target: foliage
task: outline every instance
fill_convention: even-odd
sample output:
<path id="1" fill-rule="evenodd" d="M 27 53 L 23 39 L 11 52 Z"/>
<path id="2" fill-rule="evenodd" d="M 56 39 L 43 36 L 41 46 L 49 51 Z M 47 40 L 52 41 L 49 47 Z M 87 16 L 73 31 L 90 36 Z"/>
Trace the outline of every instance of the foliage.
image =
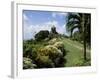
<path id="1" fill-rule="evenodd" d="M 38 58 L 37 56 L 36 61 L 38 68 L 47 68 L 54 67 L 54 65 L 52 61 L 49 57 L 49 56 L 42 55 L 38 55 Z"/>
<path id="2" fill-rule="evenodd" d="M 58 40 L 58 38 L 54 38 L 50 40 L 49 40 L 48 44 L 49 42 L 49 45 L 51 45 L 55 44 Z"/>
<path id="3" fill-rule="evenodd" d="M 48 37 L 50 38 L 48 39 L 58 38 L 59 36 L 59 35 L 56 30 L 56 27 L 54 25 L 51 29 L 50 33 Z"/>
<path id="4" fill-rule="evenodd" d="M 80 34 L 74 34 L 73 40 L 75 36 L 76 40 L 77 40 L 81 42 L 83 41 L 83 45 L 84 45 L 84 60 L 88 59 L 86 58 L 86 44 L 88 44 L 91 45 L 91 39 L 90 38 L 91 38 L 90 26 L 91 27 L 91 15 L 87 13 L 69 13 L 69 15 L 68 15 L 68 21 L 66 25 L 70 32 L 71 32 L 71 38 L 72 38 L 73 34 L 72 34 L 74 30 L 77 28 L 79 31 Z M 75 35 L 76 35 L 76 36 Z M 79 36 L 78 36 L 79 35 Z M 77 37 L 77 38 L 76 37 Z"/>
<path id="5" fill-rule="evenodd" d="M 24 57 L 23 60 L 23 69 L 30 69 L 38 67 L 37 66 L 36 64 L 33 64 L 31 59 L 29 58 Z"/>
<path id="6" fill-rule="evenodd" d="M 55 46 L 49 45 L 40 50 L 40 54 L 43 55 L 47 55 L 52 59 L 54 59 L 58 57 L 63 55 L 64 54 L 60 51 L 62 50 L 57 49 Z"/>
<path id="7" fill-rule="evenodd" d="M 91 23 L 91 15 L 87 13 L 83 14 L 85 13 L 69 13 L 68 16 L 68 21 L 66 25 L 67 29 L 71 32 L 71 38 L 72 38 L 78 41 L 83 41 L 84 40 L 83 37 L 85 36 L 86 43 L 87 42 L 90 46 L 91 40 L 91 25 L 90 27 Z M 78 31 L 78 32 L 73 33 L 73 32 L 77 27 Z M 85 30 L 85 34 L 84 36 L 84 32 Z M 83 15 L 84 15 L 84 16 L 83 17 Z M 83 28 L 83 26 L 84 26 L 84 27 Z M 74 36 L 74 37 L 73 38 L 73 36 Z"/>
<path id="8" fill-rule="evenodd" d="M 78 32 L 80 31 L 76 31 L 76 33 L 75 31 L 72 37 L 72 39 L 77 41 L 82 42 L 83 40 L 81 33 Z"/>
<path id="9" fill-rule="evenodd" d="M 62 47 L 60 44 L 56 43 L 55 44 L 55 45 L 48 45 L 40 49 L 39 48 L 38 54 L 38 58 L 37 56 L 36 60 L 38 64 L 36 64 L 40 66 L 39 67 L 58 67 L 62 65 L 63 61 L 61 63 L 61 60 L 64 60 L 63 57 L 64 56 L 63 53 L 60 48 L 63 47 L 64 47 L 62 43 Z M 56 44 L 60 45 L 61 46 L 57 46 Z M 59 41 L 59 43 L 60 43 L 60 42 Z M 48 65 L 49 65 L 50 66 L 48 66 Z"/>
<path id="10" fill-rule="evenodd" d="M 71 41 L 66 35 L 62 35 L 56 32 L 56 28 L 54 26 L 52 27 L 50 32 L 46 30 L 42 30 L 35 35 L 35 40 L 32 39 L 23 41 L 23 69 L 27 69 L 40 68 L 52 68 L 68 66 L 82 66 L 86 65 L 86 66 L 91 64 L 90 60 L 88 61 L 80 60 L 80 56 L 81 57 L 84 55 L 81 52 L 83 51 L 77 48 L 78 47 L 84 48 L 83 47 L 83 46 L 79 41 L 81 42 L 82 40 L 82 38 L 81 38 L 83 34 L 79 34 L 81 33 L 78 31 L 73 33 L 72 39 L 74 39 L 72 40 Z M 90 53 L 90 52 L 88 53 L 89 55 Z M 75 40 L 76 41 L 72 41 L 74 40 Z M 90 54 L 89 56 L 90 59 Z M 86 34 L 88 34 L 87 32 Z"/>
<path id="11" fill-rule="evenodd" d="M 49 33 L 49 31 L 47 30 L 42 30 L 35 35 L 35 39 L 38 41 L 40 41 L 48 37 Z"/>
<path id="12" fill-rule="evenodd" d="M 64 57 L 66 52 L 63 44 L 59 39 L 55 38 L 52 39 L 47 42 L 43 42 L 45 41 L 37 42 L 35 45 L 34 42 L 31 44 L 30 44 L 26 42 L 25 41 L 23 47 L 24 45 L 24 51 L 23 56 L 28 58 L 32 60 L 33 64 L 35 64 L 38 66 L 34 68 L 44 68 L 55 67 L 59 67 L 64 65 L 64 61 L 65 61 Z M 54 44 L 51 44 L 52 43 Z"/>
<path id="13" fill-rule="evenodd" d="M 51 28 L 51 32 L 55 34 L 58 34 L 56 30 L 56 27 L 54 26 Z"/>
<path id="14" fill-rule="evenodd" d="M 90 60 L 88 61 L 87 59 L 87 61 L 82 58 L 79 60 L 76 59 L 75 62 L 75 66 L 90 66 Z"/>
<path id="15" fill-rule="evenodd" d="M 23 47 L 24 51 L 23 49 L 23 57 L 31 57 L 32 50 L 32 46 L 27 43 L 24 42 Z"/>

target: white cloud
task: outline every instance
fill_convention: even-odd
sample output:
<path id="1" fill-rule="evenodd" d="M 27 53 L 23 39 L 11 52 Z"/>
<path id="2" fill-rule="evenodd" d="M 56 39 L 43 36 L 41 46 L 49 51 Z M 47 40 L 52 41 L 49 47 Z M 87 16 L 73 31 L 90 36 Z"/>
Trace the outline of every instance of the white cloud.
<path id="1" fill-rule="evenodd" d="M 58 15 L 63 16 L 67 16 L 69 14 L 67 13 L 58 13 Z"/>
<path id="2" fill-rule="evenodd" d="M 56 21 L 48 21 L 50 22 L 46 22 L 42 24 L 36 25 L 34 25 L 24 24 L 24 40 L 25 40 L 29 39 L 34 38 L 35 34 L 39 32 L 41 30 L 46 30 L 50 31 L 52 26 L 54 25 L 55 26 L 58 33 L 62 34 L 66 34 L 66 30 L 65 25 L 60 26 L 58 22 Z"/>
<path id="3" fill-rule="evenodd" d="M 23 15 L 24 20 L 27 20 L 25 21 L 29 20 L 27 16 L 24 14 Z"/>
<path id="4" fill-rule="evenodd" d="M 61 16 L 67 16 L 69 14 L 67 13 L 63 13 L 65 12 L 58 13 L 54 12 L 53 11 L 52 16 L 54 18 L 57 16 L 63 17 Z"/>
<path id="5" fill-rule="evenodd" d="M 56 17 L 56 13 L 53 12 L 52 15 L 53 19 L 54 18 Z"/>
<path id="6" fill-rule="evenodd" d="M 49 30 L 49 32 L 52 26 L 50 26 L 54 24 L 55 26 L 56 22 L 47 22 L 42 24 L 36 25 L 30 25 L 26 23 L 24 23 L 24 38 L 25 40 L 29 39 L 34 38 L 35 34 L 39 32 L 41 30 Z"/>

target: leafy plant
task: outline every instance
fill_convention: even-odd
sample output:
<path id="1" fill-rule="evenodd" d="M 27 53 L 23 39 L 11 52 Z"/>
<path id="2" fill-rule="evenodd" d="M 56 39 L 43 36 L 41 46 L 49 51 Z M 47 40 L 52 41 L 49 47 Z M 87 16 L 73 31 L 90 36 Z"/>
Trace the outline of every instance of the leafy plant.
<path id="1" fill-rule="evenodd" d="M 49 31 L 47 30 L 42 30 L 35 35 L 35 39 L 38 41 L 40 41 L 48 37 L 49 33 Z"/>
<path id="2" fill-rule="evenodd" d="M 36 64 L 33 64 L 31 59 L 29 58 L 24 57 L 23 60 L 23 69 L 30 69 L 38 67 L 37 66 Z"/>

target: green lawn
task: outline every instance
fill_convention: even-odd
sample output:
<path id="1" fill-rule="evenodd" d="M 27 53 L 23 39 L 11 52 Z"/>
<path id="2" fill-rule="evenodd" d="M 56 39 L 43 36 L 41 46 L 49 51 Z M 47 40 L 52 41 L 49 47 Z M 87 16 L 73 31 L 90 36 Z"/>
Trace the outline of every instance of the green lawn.
<path id="1" fill-rule="evenodd" d="M 91 58 L 90 51 L 91 50 L 87 49 L 87 55 L 88 61 L 85 61 L 84 63 L 83 54 L 83 45 L 78 42 L 70 40 L 71 39 L 63 38 L 62 40 L 64 44 L 66 50 L 68 51 L 66 56 L 64 57 L 68 60 L 67 61 L 65 65 L 67 67 L 80 66 L 86 65 L 85 66 L 91 65 L 91 64 L 90 61 L 91 63 L 90 58 Z"/>

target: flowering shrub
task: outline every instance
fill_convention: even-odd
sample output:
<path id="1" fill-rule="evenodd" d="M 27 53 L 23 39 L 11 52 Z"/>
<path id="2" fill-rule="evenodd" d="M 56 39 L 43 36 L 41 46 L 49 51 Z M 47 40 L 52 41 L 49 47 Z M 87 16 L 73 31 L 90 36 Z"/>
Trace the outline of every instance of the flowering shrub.
<path id="1" fill-rule="evenodd" d="M 48 45 L 48 46 L 43 47 L 45 48 L 40 49 L 39 54 L 43 55 L 48 56 L 52 59 L 56 59 L 55 58 L 63 55 L 64 54 L 60 51 L 62 50 L 57 49 L 56 47 L 52 45 Z"/>
<path id="2" fill-rule="evenodd" d="M 56 39 L 58 38 L 54 38 L 52 39 L 48 42 L 50 46 L 51 45 L 52 45 L 59 40 Z"/>
<path id="3" fill-rule="evenodd" d="M 38 57 L 36 59 L 37 66 L 40 68 L 45 68 L 54 67 L 54 63 L 52 61 L 49 57 L 50 56 L 42 56 L 38 55 Z"/>
<path id="4" fill-rule="evenodd" d="M 48 45 L 39 49 L 37 52 L 37 56 L 35 60 L 37 65 L 39 68 L 41 67 L 45 68 L 43 67 L 48 67 L 46 68 L 51 67 L 58 67 L 62 65 L 63 64 L 64 56 L 62 49 L 63 47 L 64 49 L 64 46 L 62 42 L 57 42 L 53 45 Z"/>
<path id="5" fill-rule="evenodd" d="M 44 41 L 38 42 L 36 43 L 38 44 L 30 44 L 32 45 L 29 44 L 25 45 L 24 49 L 25 48 L 23 55 L 24 53 L 23 57 L 24 55 L 23 63 L 23 67 L 24 69 L 35 68 L 46 68 L 59 67 L 64 66 L 64 56 L 66 55 L 64 55 L 66 52 L 64 48 L 64 44 L 60 41 L 58 40 L 60 39 L 54 38 L 52 39 L 47 42 L 42 42 Z"/>
<path id="6" fill-rule="evenodd" d="M 53 45 L 60 50 L 61 50 L 61 51 L 63 54 L 64 57 L 66 55 L 66 51 L 64 47 L 64 44 L 60 41 L 58 42 L 57 42 Z"/>
<path id="7" fill-rule="evenodd" d="M 29 58 L 25 58 L 24 56 L 23 61 L 23 69 L 27 69 L 31 68 L 30 69 L 38 67 L 37 66 L 37 65 L 32 63 L 32 60 Z"/>

